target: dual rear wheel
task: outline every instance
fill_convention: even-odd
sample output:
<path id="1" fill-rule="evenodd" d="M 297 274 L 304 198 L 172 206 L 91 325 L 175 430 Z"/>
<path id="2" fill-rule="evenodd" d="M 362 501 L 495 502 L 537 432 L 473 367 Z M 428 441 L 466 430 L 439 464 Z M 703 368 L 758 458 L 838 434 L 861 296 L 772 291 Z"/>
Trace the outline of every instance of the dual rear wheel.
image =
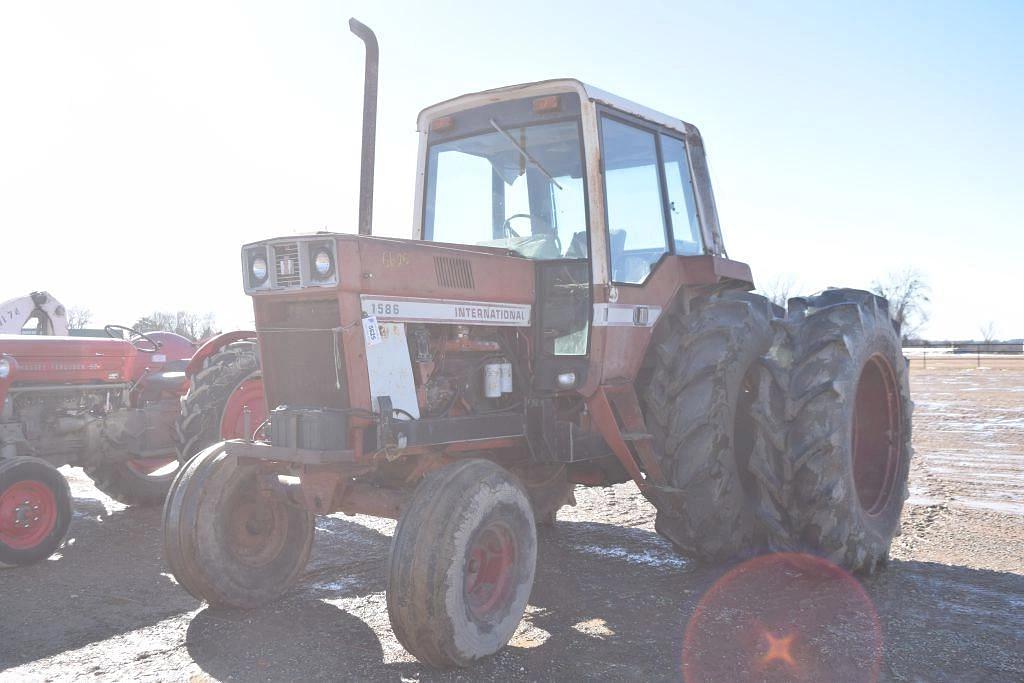
<path id="1" fill-rule="evenodd" d="M 716 563 L 768 550 L 795 550 L 821 555 L 850 570 L 870 572 L 886 559 L 906 494 L 910 452 L 910 402 L 905 359 L 884 298 L 860 290 L 832 289 L 810 297 L 792 299 L 786 312 L 759 296 L 744 292 L 725 292 L 693 300 L 687 310 L 672 312 L 653 343 L 654 370 L 645 395 L 645 417 L 670 487 L 657 497 L 657 530 L 688 556 Z"/>

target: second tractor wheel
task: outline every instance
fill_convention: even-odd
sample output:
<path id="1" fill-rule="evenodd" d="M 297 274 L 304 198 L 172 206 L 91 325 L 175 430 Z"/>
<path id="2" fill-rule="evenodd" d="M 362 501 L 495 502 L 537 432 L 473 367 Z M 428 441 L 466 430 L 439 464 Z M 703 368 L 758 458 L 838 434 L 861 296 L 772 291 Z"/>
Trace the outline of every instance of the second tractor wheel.
<path id="1" fill-rule="evenodd" d="M 448 465 L 427 475 L 416 490 L 395 531 L 388 566 L 387 604 L 392 627 L 400 643 L 419 660 L 437 667 L 464 666 L 497 652 L 509 642 L 522 618 L 532 588 L 537 552 L 537 538 L 531 503 L 522 485 L 510 472 L 487 460 L 472 459 Z"/>
<path id="2" fill-rule="evenodd" d="M 778 338 L 770 354 L 776 365 L 762 375 L 756 409 L 763 423 L 777 425 L 785 437 L 780 439 L 759 439 L 753 457 L 757 469 L 765 475 L 758 478 L 770 543 L 775 549 L 803 551 L 821 555 L 850 570 L 869 573 L 887 558 L 891 540 L 899 531 L 901 510 L 906 496 L 911 447 L 911 412 L 907 369 L 898 334 L 890 319 L 887 300 L 865 291 L 834 288 L 810 297 L 791 299 L 785 334 Z"/>
<path id="3" fill-rule="evenodd" d="M 70 489 L 62 474 L 48 462 L 31 457 L 17 457 L 0 461 L 0 564 L 13 565 L 26 565 L 46 559 L 60 546 L 67 532 L 72 513 Z"/>
<path id="4" fill-rule="evenodd" d="M 692 301 L 690 312 L 670 312 L 652 345 L 656 355 L 654 369 L 644 397 L 645 419 L 664 473 L 674 491 L 661 495 L 655 529 L 689 556 L 712 562 L 725 561 L 749 551 L 755 542 L 753 487 L 747 472 L 756 431 L 751 412 L 756 371 L 773 338 L 772 320 L 782 314 L 780 309 L 761 296 L 745 292 L 730 291 Z"/>
<path id="5" fill-rule="evenodd" d="M 266 417 L 257 343 L 251 341 L 238 341 L 228 345 L 204 361 L 203 368 L 192 377 L 189 390 L 181 402 L 181 412 L 176 422 L 175 429 L 179 460 L 184 463 L 201 450 L 224 439 L 245 437 L 243 433 L 244 409 L 248 407 L 250 429 L 256 430 Z"/>
<path id="6" fill-rule="evenodd" d="M 259 491 L 256 468 L 241 466 L 217 444 L 199 453 L 180 469 L 165 503 L 163 524 L 165 557 L 177 581 L 194 596 L 213 605 L 246 608 L 256 607 L 276 599 L 292 585 L 306 565 L 310 554 L 314 530 L 313 515 L 294 505 L 265 497 Z"/>
<path id="7" fill-rule="evenodd" d="M 162 503 L 178 468 L 178 461 L 172 456 L 163 458 L 138 459 L 122 462 L 102 464 L 85 468 L 85 472 L 93 481 L 96 488 L 112 498 L 127 505 L 140 506 L 154 506 Z"/>

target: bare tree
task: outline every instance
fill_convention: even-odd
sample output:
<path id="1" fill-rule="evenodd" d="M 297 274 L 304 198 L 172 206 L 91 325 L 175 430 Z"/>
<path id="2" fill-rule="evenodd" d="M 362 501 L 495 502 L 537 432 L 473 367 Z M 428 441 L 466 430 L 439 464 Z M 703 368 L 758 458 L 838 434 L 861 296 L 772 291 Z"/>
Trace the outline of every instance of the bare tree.
<path id="1" fill-rule="evenodd" d="M 890 314 L 901 331 L 903 339 L 913 338 L 928 320 L 927 306 L 930 302 L 930 288 L 920 272 L 911 267 L 888 274 L 885 278 L 873 282 L 872 288 L 874 292 L 888 299 L 890 307 Z"/>
<path id="2" fill-rule="evenodd" d="M 991 343 L 995 340 L 996 334 L 996 326 L 994 321 L 988 321 L 980 326 L 980 330 L 982 339 L 985 343 Z"/>
<path id="3" fill-rule="evenodd" d="M 69 329 L 84 329 L 92 320 L 92 312 L 87 308 L 75 306 L 68 309 L 66 315 L 67 325 Z"/>
<path id="4" fill-rule="evenodd" d="M 795 277 L 791 275 L 781 275 L 769 281 L 765 286 L 759 288 L 757 291 L 777 305 L 786 308 L 788 300 L 798 288 Z"/>
<path id="5" fill-rule="evenodd" d="M 199 341 L 219 333 L 212 313 L 203 314 L 185 311 L 178 311 L 174 313 L 158 311 L 140 318 L 132 327 L 140 332 L 167 331 L 176 333 L 186 337 L 193 341 Z"/>

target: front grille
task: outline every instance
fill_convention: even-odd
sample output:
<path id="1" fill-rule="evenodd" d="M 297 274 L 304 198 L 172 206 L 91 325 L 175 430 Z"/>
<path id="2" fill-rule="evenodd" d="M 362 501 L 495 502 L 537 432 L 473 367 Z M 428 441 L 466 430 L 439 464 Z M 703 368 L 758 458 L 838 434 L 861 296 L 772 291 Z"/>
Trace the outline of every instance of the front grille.
<path id="1" fill-rule="evenodd" d="M 475 289 L 471 262 L 462 258 L 435 256 L 435 268 L 438 285 L 445 288 Z"/>
<path id="2" fill-rule="evenodd" d="M 280 287 L 300 286 L 301 277 L 299 263 L 298 243 L 289 243 L 273 246 L 274 251 L 276 274 L 276 284 Z"/>
<path id="3" fill-rule="evenodd" d="M 255 301 L 256 315 L 256 326 L 260 341 L 263 375 L 268 407 L 272 410 L 281 405 L 339 409 L 348 407 L 348 389 L 345 374 L 338 302 L 334 299 L 321 301 L 266 301 L 257 297 Z"/>

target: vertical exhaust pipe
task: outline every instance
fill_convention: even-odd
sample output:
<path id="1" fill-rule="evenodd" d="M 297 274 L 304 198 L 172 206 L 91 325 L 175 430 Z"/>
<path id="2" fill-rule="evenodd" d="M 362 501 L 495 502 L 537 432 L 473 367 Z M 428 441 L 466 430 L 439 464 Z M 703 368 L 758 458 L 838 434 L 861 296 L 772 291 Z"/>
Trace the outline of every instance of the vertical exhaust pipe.
<path id="1" fill-rule="evenodd" d="M 370 235 L 372 222 L 376 119 L 377 105 L 379 49 L 375 34 L 370 28 L 351 17 L 349 23 L 350 30 L 364 42 L 366 50 L 362 131 L 358 231 L 358 235 Z"/>

